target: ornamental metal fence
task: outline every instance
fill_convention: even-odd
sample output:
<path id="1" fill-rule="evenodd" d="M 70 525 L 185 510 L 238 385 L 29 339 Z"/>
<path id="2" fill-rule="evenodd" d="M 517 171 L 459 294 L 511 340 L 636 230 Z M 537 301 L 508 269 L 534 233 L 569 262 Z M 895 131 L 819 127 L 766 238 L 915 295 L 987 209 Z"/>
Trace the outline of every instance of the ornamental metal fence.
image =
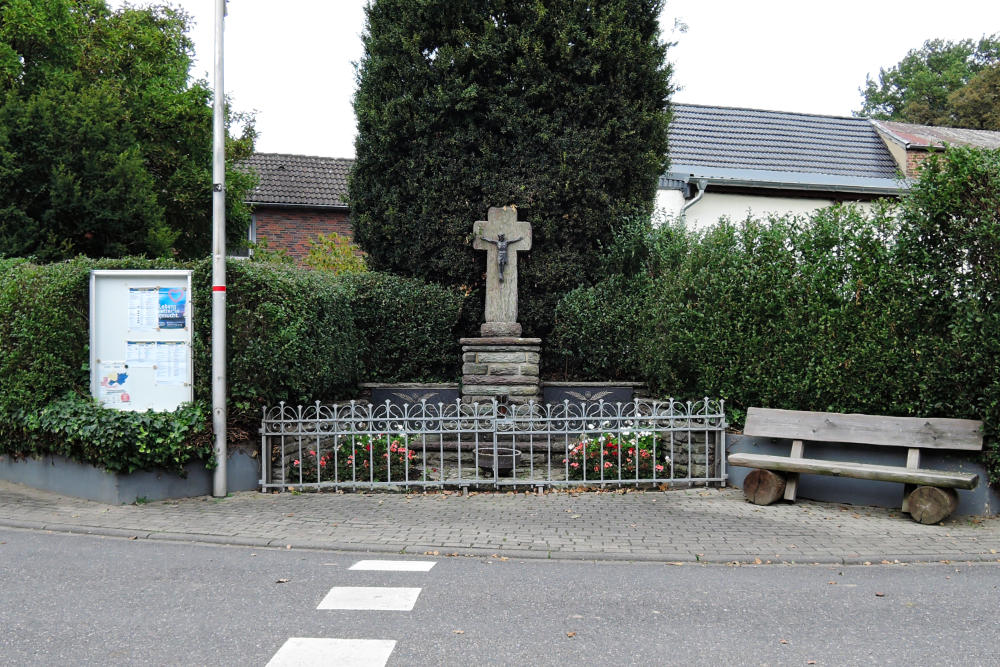
<path id="1" fill-rule="evenodd" d="M 495 400 L 489 403 L 426 403 L 409 404 L 349 402 L 344 404 L 297 406 L 283 404 L 263 410 L 261 491 L 350 488 L 358 490 L 384 488 L 476 488 L 578 486 L 663 486 L 726 483 L 724 401 L 705 399 L 695 402 L 636 400 L 626 403 L 594 402 L 510 405 Z"/>

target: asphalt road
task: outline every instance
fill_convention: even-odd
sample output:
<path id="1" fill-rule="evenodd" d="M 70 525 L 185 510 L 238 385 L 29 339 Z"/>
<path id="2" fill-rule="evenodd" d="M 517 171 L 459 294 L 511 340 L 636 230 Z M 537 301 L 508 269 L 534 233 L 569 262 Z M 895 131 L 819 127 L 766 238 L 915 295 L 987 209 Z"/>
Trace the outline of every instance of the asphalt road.
<path id="1" fill-rule="evenodd" d="M 161 665 L 266 665 L 289 637 L 395 639 L 388 665 L 862 665 L 1000 665 L 1000 563 L 848 566 L 725 565 L 567 562 L 425 555 L 417 559 L 437 562 L 430 572 L 351 571 L 347 568 L 359 560 L 393 557 L 309 551 L 223 547 L 0 529 L 0 663 L 14 665 L 138 664 Z M 420 587 L 420 595 L 411 611 L 317 610 L 317 606 L 334 586 Z"/>

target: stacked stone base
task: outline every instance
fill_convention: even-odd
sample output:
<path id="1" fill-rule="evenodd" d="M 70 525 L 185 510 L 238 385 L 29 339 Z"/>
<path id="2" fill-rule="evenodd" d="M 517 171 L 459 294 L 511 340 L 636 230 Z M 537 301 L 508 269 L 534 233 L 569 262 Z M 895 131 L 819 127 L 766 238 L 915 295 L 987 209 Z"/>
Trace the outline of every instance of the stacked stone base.
<path id="1" fill-rule="evenodd" d="M 511 404 L 525 404 L 531 401 L 541 402 L 542 396 L 539 367 L 540 361 L 541 338 L 501 337 L 460 338 L 463 354 L 463 373 L 461 393 L 463 403 L 488 402 L 494 399 Z"/>

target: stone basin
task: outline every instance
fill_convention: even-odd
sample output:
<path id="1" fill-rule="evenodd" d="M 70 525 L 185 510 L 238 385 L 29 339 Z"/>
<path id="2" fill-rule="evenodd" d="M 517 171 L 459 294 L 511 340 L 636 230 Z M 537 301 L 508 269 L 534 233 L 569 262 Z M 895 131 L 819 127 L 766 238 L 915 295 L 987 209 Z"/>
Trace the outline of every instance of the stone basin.
<path id="1" fill-rule="evenodd" d="M 478 460 L 478 467 L 483 470 L 495 471 L 498 475 L 509 474 L 517 464 L 521 456 L 521 452 L 514 448 L 508 447 L 498 447 L 494 449 L 492 446 L 480 446 L 475 449 Z"/>

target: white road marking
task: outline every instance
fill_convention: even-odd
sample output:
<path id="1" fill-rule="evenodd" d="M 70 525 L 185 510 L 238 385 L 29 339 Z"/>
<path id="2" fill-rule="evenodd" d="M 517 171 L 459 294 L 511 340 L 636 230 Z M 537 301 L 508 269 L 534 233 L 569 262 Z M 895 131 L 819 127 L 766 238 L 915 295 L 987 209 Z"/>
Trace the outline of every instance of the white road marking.
<path id="1" fill-rule="evenodd" d="M 364 587 L 333 587 L 316 609 L 323 610 L 336 610 L 411 611 L 422 588 Z"/>
<path id="2" fill-rule="evenodd" d="M 334 665 L 338 667 L 384 667 L 397 642 L 392 640 L 340 639 L 326 638 L 300 638 L 294 637 L 287 640 L 268 663 L 266 667 L 328 667 Z"/>
<path id="3" fill-rule="evenodd" d="M 425 572 L 429 571 L 437 562 L 431 561 L 410 561 L 388 560 L 362 560 L 357 562 L 348 569 L 353 570 L 388 571 L 402 571 Z"/>

